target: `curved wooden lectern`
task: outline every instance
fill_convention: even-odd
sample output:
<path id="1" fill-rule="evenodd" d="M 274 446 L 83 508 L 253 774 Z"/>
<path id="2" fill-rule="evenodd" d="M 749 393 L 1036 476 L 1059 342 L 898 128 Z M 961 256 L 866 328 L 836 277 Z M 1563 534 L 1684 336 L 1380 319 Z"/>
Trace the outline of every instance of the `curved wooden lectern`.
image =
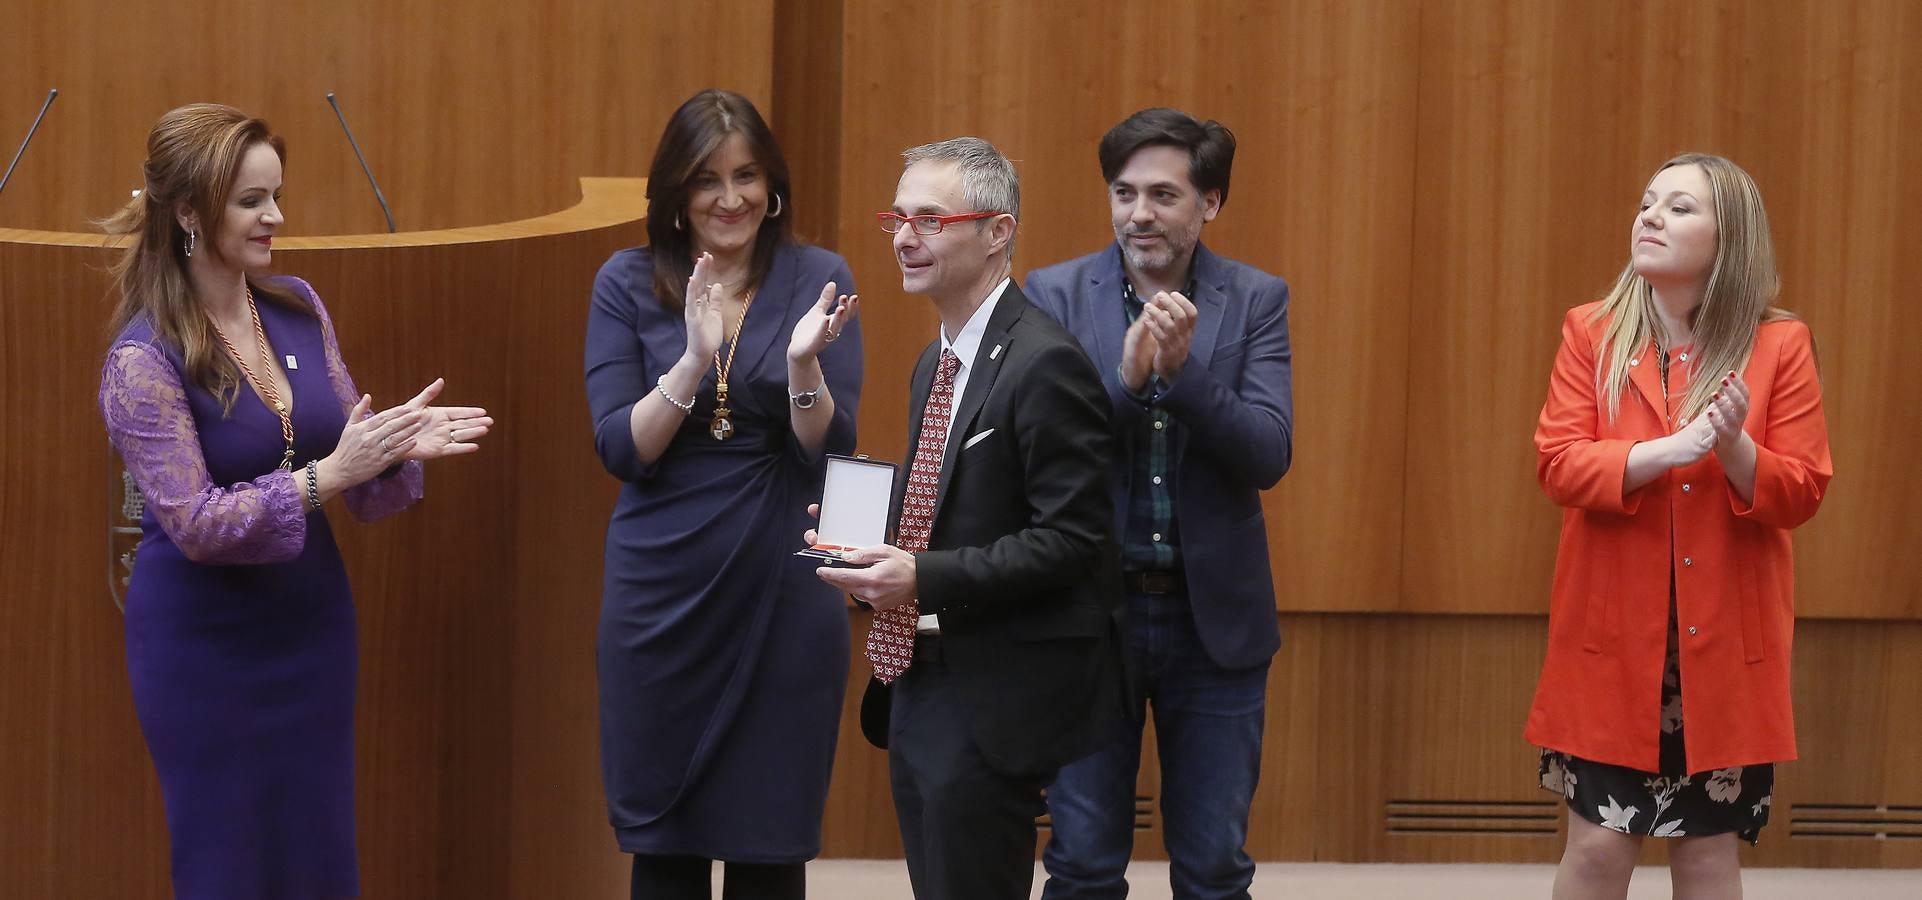
<path id="1" fill-rule="evenodd" d="M 583 177 L 578 205 L 525 221 L 424 232 L 278 239 L 275 269 L 310 280 L 328 305 L 357 384 L 381 406 L 403 401 L 436 376 L 447 377 L 446 402 L 486 406 L 499 422 L 479 455 L 429 465 L 426 501 L 402 516 L 368 526 L 333 510 L 361 615 L 357 802 L 364 895 L 371 897 L 590 895 L 625 878 L 605 826 L 599 780 L 593 652 L 605 518 L 615 487 L 595 460 L 581 379 L 584 326 L 593 276 L 613 250 L 644 243 L 645 180 Z M 125 573 L 108 553 L 109 483 L 121 470 L 105 439 L 95 400 L 113 298 L 106 269 L 115 252 L 101 235 L 0 230 L 0 534 L 6 535 L 0 590 L 0 783 L 0 844 L 20 849 L 0 877 L 26 896 L 165 896 L 168 862 L 161 800 L 132 711 L 117 613 L 106 582 Z"/>

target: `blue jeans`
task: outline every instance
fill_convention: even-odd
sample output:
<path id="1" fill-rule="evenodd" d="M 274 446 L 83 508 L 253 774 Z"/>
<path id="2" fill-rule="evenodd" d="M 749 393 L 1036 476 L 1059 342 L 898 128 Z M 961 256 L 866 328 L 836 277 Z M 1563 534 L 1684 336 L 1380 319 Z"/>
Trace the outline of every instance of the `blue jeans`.
<path id="1" fill-rule="evenodd" d="M 1185 595 L 1177 594 L 1130 596 L 1131 661 L 1137 686 L 1133 709 L 1114 740 L 1093 755 L 1063 767 L 1047 796 L 1053 831 L 1042 856 L 1048 875 L 1043 900 L 1087 900 L 1126 897 L 1125 873 L 1132 851 L 1135 796 L 1143 727 L 1151 703 L 1161 765 L 1161 805 L 1164 845 L 1171 862 L 1171 887 L 1177 900 L 1247 899 L 1256 866 L 1244 850 L 1249 809 L 1258 782 L 1268 663 L 1244 671 L 1218 668 L 1201 646 Z"/>

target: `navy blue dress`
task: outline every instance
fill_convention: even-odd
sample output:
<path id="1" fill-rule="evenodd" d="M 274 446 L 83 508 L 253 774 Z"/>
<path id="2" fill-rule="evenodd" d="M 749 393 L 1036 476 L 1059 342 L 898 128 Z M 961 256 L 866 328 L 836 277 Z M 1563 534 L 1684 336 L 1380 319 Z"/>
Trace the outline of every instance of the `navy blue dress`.
<path id="1" fill-rule="evenodd" d="M 629 413 L 686 349 L 683 314 L 661 308 L 652 291 L 652 262 L 644 247 L 616 252 L 596 277 L 587 331 L 586 384 L 598 451 L 606 469 L 624 483 L 607 531 L 603 595 L 597 647 L 603 776 L 610 821 L 623 852 L 690 855 L 748 863 L 795 863 L 816 857 L 849 662 L 848 620 L 841 594 L 815 577 L 813 561 L 793 555 L 809 522 L 805 507 L 819 498 L 825 463 L 804 456 L 791 430 L 785 356 L 793 327 L 832 279 L 843 294 L 853 291 L 846 261 L 818 247 L 783 246 L 745 317 L 729 380 L 734 436 L 723 442 L 710 436 L 715 377 L 712 364 L 696 393 L 694 407 L 655 464 L 642 465 L 630 436 Z M 824 452 L 852 453 L 862 362 L 857 322 L 821 353 L 820 363 L 836 406 Z"/>

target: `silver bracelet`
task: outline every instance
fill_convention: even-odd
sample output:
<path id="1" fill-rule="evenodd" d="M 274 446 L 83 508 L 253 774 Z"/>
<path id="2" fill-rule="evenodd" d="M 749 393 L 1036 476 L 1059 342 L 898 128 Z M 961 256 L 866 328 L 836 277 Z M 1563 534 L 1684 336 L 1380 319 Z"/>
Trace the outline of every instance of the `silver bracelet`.
<path id="1" fill-rule="evenodd" d="M 317 512 L 322 508 L 317 489 L 317 460 L 310 460 L 306 465 L 306 498 L 313 512 Z"/>
<path id="2" fill-rule="evenodd" d="M 657 389 L 659 393 L 665 400 L 685 414 L 690 413 L 695 401 L 691 398 L 685 402 L 678 400 L 669 393 L 665 385 L 665 374 L 657 380 Z"/>

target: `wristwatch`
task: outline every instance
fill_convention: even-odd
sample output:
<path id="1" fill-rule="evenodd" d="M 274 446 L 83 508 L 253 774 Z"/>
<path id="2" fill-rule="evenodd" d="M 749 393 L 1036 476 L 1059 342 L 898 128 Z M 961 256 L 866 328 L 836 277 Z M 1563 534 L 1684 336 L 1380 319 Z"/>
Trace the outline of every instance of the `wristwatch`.
<path id="1" fill-rule="evenodd" d="M 811 409 L 816 405 L 819 393 L 825 385 L 798 394 L 792 393 L 788 395 L 791 402 L 796 409 Z"/>

